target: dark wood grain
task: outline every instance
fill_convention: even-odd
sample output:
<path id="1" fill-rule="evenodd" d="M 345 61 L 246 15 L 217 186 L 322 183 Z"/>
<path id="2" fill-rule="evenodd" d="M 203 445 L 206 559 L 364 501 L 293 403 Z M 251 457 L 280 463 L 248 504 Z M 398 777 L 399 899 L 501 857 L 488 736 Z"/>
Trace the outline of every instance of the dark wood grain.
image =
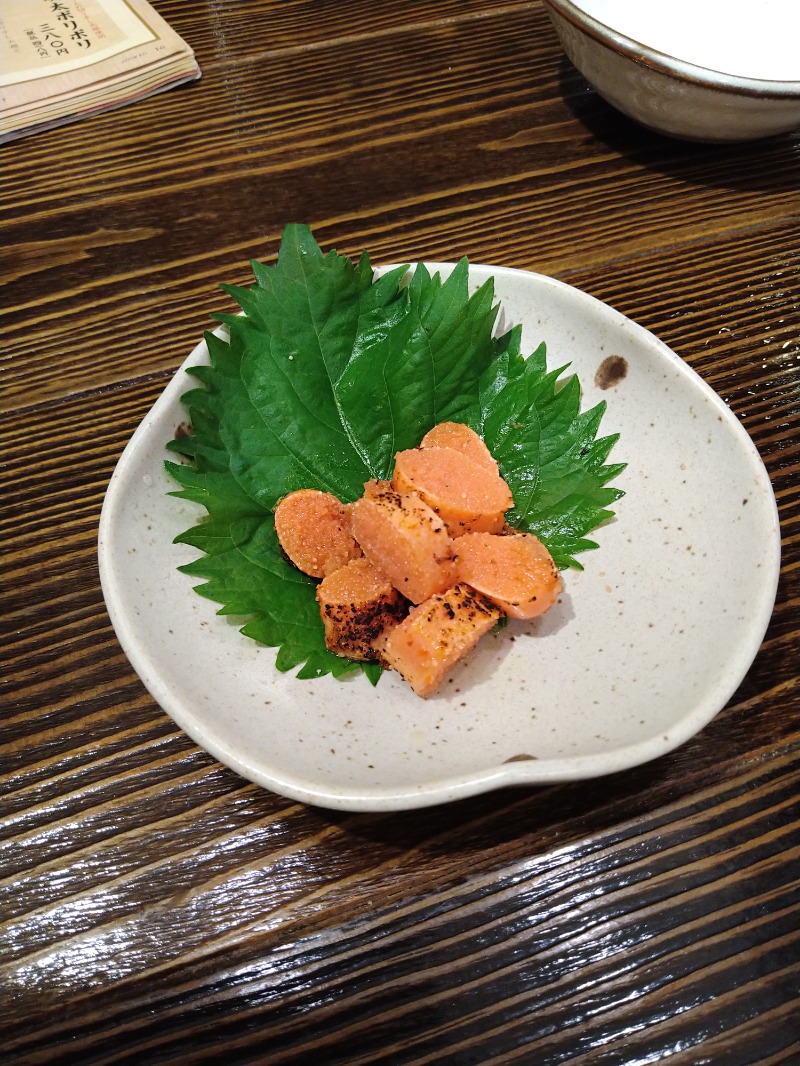
<path id="1" fill-rule="evenodd" d="M 541 2 L 414 0 L 401 4 L 163 0 L 156 6 L 197 51 L 204 78 L 151 100 L 3 147 L 3 508 L 3 784 L 0 826 L 0 1028 L 4 1057 L 15 1064 L 274 1063 L 534 1063 L 540 1066 L 672 1062 L 680 1066 L 767 1066 L 799 1062 L 799 803 L 800 245 L 798 241 L 800 134 L 733 147 L 689 145 L 640 130 L 598 99 L 563 58 Z M 282 227 L 289 220 L 308 221 L 322 245 L 386 262 L 457 258 L 529 268 L 569 281 L 647 326 L 701 374 L 740 418 L 763 458 L 775 488 L 783 537 L 781 578 L 773 618 L 755 662 L 729 703 L 699 736 L 653 763 L 593 782 L 500 792 L 410 814 L 351 815 L 306 807 L 249 784 L 201 750 L 154 704 L 124 657 L 106 614 L 97 574 L 96 530 L 107 482 L 125 443 L 217 311 L 230 309 L 218 283 L 248 281 L 250 258 L 273 261 Z"/>
<path id="2" fill-rule="evenodd" d="M 652 247 L 692 246 L 717 235 L 782 223 L 784 242 L 795 247 L 797 152 L 784 138 L 765 146 L 702 150 L 645 134 L 611 115 L 574 75 L 567 76 L 555 36 L 540 4 L 486 18 L 470 18 L 341 41 L 298 53 L 269 73 L 259 63 L 239 61 L 234 86 L 230 66 L 212 63 L 199 84 L 93 121 L 104 150 L 102 161 L 86 150 L 77 126 L 53 134 L 61 162 L 56 178 L 32 189 L 30 173 L 49 169 L 52 139 L 23 141 L 5 171 L 8 188 L 27 210 L 6 222 L 7 321 L 3 403 L 36 402 L 97 384 L 101 366 L 103 382 L 174 366 L 193 346 L 214 311 L 226 307 L 217 285 L 247 281 L 249 259 L 272 260 L 286 219 L 308 221 L 321 241 L 352 255 L 367 246 L 376 261 L 461 258 L 525 267 L 565 278 L 580 264 L 601 265 Z M 198 124 L 195 97 L 201 90 L 208 119 Z M 29 353 L 31 328 L 41 337 L 34 356 Z M 510 68 L 505 57 L 510 49 L 518 59 Z M 586 122 L 603 123 L 601 137 Z M 89 368 L 86 349 L 97 351 Z M 28 352 L 23 374 L 19 352 Z"/>

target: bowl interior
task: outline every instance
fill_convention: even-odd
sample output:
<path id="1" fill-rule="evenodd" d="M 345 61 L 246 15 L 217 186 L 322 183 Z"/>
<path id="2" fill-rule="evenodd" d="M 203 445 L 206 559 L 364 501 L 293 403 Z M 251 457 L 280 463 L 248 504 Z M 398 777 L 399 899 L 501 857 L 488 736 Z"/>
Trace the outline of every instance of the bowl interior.
<path id="1" fill-rule="evenodd" d="M 678 61 L 735 77 L 775 82 L 800 82 L 800 4 L 795 0 L 761 0 L 733 5 L 727 0 L 671 0 L 670 4 L 625 0 L 572 0 L 572 6 L 617 33 Z"/>

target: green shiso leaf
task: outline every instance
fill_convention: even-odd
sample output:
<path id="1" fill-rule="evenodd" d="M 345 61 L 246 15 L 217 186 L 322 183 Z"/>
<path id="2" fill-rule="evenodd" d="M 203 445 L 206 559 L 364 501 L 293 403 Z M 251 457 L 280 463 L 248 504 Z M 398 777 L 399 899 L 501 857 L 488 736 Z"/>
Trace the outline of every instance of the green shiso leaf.
<path id="1" fill-rule="evenodd" d="M 366 252 L 355 262 L 333 251 L 324 255 L 307 226 L 293 223 L 285 228 L 276 266 L 252 263 L 256 285 L 249 288 L 222 285 L 243 313 L 217 317 L 228 328 L 229 340 L 207 333 L 210 363 L 188 371 L 199 383 L 182 396 L 193 431 L 167 445 L 182 461 L 165 464 L 180 488 L 172 494 L 200 505 L 206 512 L 196 525 L 175 538 L 203 553 L 181 571 L 202 580 L 195 591 L 221 605 L 219 613 L 238 617 L 243 634 L 276 649 L 279 670 L 299 669 L 297 677 L 337 676 L 359 667 L 374 685 L 381 671 L 375 664 L 356 664 L 328 652 L 315 596 L 316 582 L 296 570 L 282 555 L 274 529 L 273 508 L 286 493 L 302 488 L 326 489 L 345 501 L 358 499 L 368 478 L 390 478 L 396 451 L 415 446 L 432 426 L 445 420 L 465 422 L 483 436 L 514 496 L 509 524 L 539 536 L 560 568 L 581 566 L 574 556 L 597 545 L 587 535 L 614 514 L 609 506 L 623 494 L 609 484 L 625 467 L 606 462 L 617 436 L 597 437 L 605 404 L 581 412 L 579 382 L 563 368 L 548 370 L 544 343 L 525 359 L 521 351 L 521 328 L 494 336 L 498 309 L 491 280 L 470 294 L 467 259 L 460 261 L 445 281 L 419 264 L 410 276 L 404 265 L 375 278 Z"/>

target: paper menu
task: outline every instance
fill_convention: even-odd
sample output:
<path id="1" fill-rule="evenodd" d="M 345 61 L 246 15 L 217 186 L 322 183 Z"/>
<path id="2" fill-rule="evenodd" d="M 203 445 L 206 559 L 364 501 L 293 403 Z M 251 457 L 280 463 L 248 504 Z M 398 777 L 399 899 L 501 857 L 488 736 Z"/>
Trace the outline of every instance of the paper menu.
<path id="1" fill-rule="evenodd" d="M 145 0 L 0 0 L 0 141 L 9 140 L 139 99 L 201 76 L 193 51 Z"/>

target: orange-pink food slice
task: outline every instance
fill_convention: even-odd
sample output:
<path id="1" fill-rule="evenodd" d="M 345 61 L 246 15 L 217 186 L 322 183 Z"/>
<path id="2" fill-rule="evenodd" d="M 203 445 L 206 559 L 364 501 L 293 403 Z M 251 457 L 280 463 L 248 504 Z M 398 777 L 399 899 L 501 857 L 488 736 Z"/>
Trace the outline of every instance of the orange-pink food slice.
<path id="1" fill-rule="evenodd" d="M 393 490 L 389 482 L 367 482 L 364 495 L 352 505 L 353 533 L 365 556 L 386 575 L 407 600 L 418 603 L 449 587 L 455 580 L 452 541 L 442 520 L 415 494 L 401 494 Z"/>
<path id="2" fill-rule="evenodd" d="M 451 535 L 457 537 L 467 532 L 499 532 L 504 524 L 504 514 L 514 503 L 509 487 L 496 470 L 476 461 L 462 451 L 447 447 L 427 447 L 397 452 L 392 484 L 397 491 L 404 493 L 416 492 L 444 521 Z"/>
<path id="3" fill-rule="evenodd" d="M 365 557 L 353 560 L 324 578 L 317 587 L 316 594 L 324 627 L 327 648 L 337 654 L 359 660 L 375 660 L 379 658 L 373 643 L 389 628 L 396 625 L 407 613 L 408 604 L 392 585 L 387 576 L 375 567 Z"/>
<path id="4" fill-rule="evenodd" d="M 500 536 L 481 533 L 468 534 L 458 539 L 457 568 L 459 579 L 486 596 L 505 613 L 514 618 L 529 619 L 542 614 L 554 604 L 563 587 L 562 579 L 548 550 L 537 537 L 529 533 L 518 532 Z"/>
<path id="5" fill-rule="evenodd" d="M 350 509 L 333 495 L 316 489 L 302 489 L 288 494 L 277 505 L 274 513 L 275 527 L 281 548 L 296 567 L 310 576 L 317 578 L 324 577 L 362 554 L 352 534 Z"/>
<path id="6" fill-rule="evenodd" d="M 421 448 L 432 447 L 449 448 L 461 452 L 479 464 L 496 473 L 498 469 L 498 465 L 482 438 L 470 427 L 462 423 L 442 422 L 433 427 L 422 439 L 420 443 Z"/>
<path id="7" fill-rule="evenodd" d="M 435 692 L 459 661 L 469 654 L 481 638 L 501 616 L 501 612 L 490 600 L 463 583 L 458 583 L 443 593 L 437 594 L 412 609 L 404 620 L 390 630 L 377 642 L 382 661 L 401 674 L 419 696 L 426 697 Z"/>

